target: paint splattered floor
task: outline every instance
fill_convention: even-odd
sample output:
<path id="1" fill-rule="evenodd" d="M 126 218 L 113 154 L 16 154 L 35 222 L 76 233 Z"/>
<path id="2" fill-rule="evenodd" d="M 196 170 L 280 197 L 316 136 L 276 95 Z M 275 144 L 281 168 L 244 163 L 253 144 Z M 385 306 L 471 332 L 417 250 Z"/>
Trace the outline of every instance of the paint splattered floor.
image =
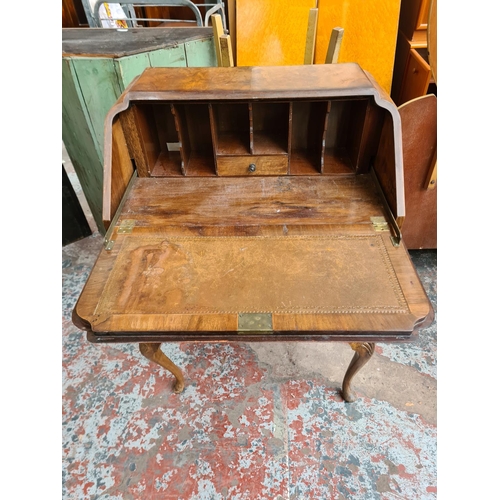
<path id="1" fill-rule="evenodd" d="M 71 324 L 71 312 L 103 242 L 98 233 L 63 248 L 63 498 L 112 500 L 147 499 L 237 499 L 314 499 L 435 499 L 437 494 L 436 446 L 436 323 L 422 331 L 416 343 L 405 345 L 378 345 L 373 357 L 353 381 L 359 400 L 347 405 L 338 394 L 342 379 L 353 352 L 346 343 L 209 344 L 195 343 L 162 344 L 164 352 L 183 369 L 188 387 L 180 396 L 172 391 L 173 376 L 141 356 L 136 345 L 96 345 L 88 342 L 84 333 Z M 436 310 L 436 278 L 437 252 L 414 250 L 411 254 L 424 286 Z"/>

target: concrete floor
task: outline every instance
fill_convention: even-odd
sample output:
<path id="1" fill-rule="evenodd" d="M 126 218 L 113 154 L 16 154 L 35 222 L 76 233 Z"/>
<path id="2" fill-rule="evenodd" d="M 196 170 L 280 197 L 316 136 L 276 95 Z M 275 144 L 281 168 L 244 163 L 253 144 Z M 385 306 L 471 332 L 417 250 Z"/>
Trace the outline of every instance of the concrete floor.
<path id="1" fill-rule="evenodd" d="M 347 405 L 339 394 L 342 379 L 353 352 L 346 343 L 163 343 L 163 351 L 185 372 L 187 388 L 180 396 L 172 391 L 173 376 L 145 359 L 134 345 L 96 345 L 88 342 L 84 333 L 71 324 L 71 312 L 104 240 L 91 220 L 95 234 L 63 248 L 63 333 L 63 499 L 149 499 L 301 499 L 435 499 L 437 494 L 436 391 L 436 322 L 421 332 L 416 342 L 405 345 L 377 345 L 373 358 L 355 377 L 353 385 L 360 399 Z M 411 257 L 437 314 L 436 291 L 437 251 L 411 251 Z M 78 193 L 82 197 L 68 158 L 65 164 Z M 82 205 L 91 219 L 83 197 Z"/>

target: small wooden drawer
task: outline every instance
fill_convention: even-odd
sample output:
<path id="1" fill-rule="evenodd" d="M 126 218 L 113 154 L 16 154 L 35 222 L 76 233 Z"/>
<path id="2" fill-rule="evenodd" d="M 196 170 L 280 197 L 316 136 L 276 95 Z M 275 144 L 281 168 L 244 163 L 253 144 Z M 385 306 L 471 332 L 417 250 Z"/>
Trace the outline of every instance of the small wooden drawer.
<path id="1" fill-rule="evenodd" d="M 252 175 L 256 176 L 273 175 L 286 175 L 288 172 L 288 155 L 275 155 L 253 156 L 231 156 L 217 157 L 217 165 L 218 175 L 223 176 L 239 176 Z"/>

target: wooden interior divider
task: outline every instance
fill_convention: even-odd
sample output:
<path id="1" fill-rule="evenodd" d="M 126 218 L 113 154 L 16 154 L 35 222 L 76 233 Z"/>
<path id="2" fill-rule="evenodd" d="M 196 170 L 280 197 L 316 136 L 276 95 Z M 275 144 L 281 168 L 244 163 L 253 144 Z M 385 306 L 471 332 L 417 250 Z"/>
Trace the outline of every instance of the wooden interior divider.
<path id="1" fill-rule="evenodd" d="M 181 115 L 182 111 L 175 105 L 171 103 L 171 110 L 174 117 L 175 124 L 176 130 L 178 135 L 180 148 L 179 149 L 181 160 L 181 171 L 183 175 L 186 175 L 187 167 L 189 161 L 190 149 L 191 151 L 189 139 L 186 128 L 185 121 L 185 116 Z"/>
<path id="2" fill-rule="evenodd" d="M 288 134 L 287 151 L 288 160 L 287 163 L 287 172 L 289 176 L 291 172 L 290 168 L 290 164 L 292 151 L 292 136 L 293 114 L 293 107 L 292 102 L 289 102 L 289 106 L 288 129 L 287 136 Z"/>
<path id="3" fill-rule="evenodd" d="M 216 175 L 218 175 L 217 155 L 218 139 L 217 130 L 215 121 L 214 110 L 212 104 L 208 103 L 209 116 L 211 133 L 212 141 L 213 152 L 214 162 L 214 166 Z"/>
<path id="4" fill-rule="evenodd" d="M 327 126 L 328 126 L 329 114 L 331 110 L 331 101 L 327 101 L 324 115 L 323 126 L 320 154 L 320 171 L 322 175 L 324 172 L 324 161 L 326 144 Z"/>
<path id="5" fill-rule="evenodd" d="M 377 153 L 374 149 L 378 143 L 383 122 L 383 112 L 369 99 L 310 100 L 298 102 L 286 101 L 239 101 L 228 103 L 171 103 L 152 107 L 148 104 L 133 106 L 123 114 L 123 125 L 127 131 L 127 145 L 140 177 L 152 176 L 157 177 L 169 176 L 218 175 L 218 158 L 230 156 L 248 156 L 250 160 L 253 155 L 287 156 L 287 175 L 342 174 L 367 173 L 372 159 Z M 178 152 L 174 149 L 178 142 Z"/>
<path id="6" fill-rule="evenodd" d="M 250 142 L 250 150 L 251 154 L 255 154 L 254 151 L 254 139 L 253 118 L 253 109 L 251 101 L 248 105 L 249 109 L 249 130 L 250 134 L 249 138 Z"/>

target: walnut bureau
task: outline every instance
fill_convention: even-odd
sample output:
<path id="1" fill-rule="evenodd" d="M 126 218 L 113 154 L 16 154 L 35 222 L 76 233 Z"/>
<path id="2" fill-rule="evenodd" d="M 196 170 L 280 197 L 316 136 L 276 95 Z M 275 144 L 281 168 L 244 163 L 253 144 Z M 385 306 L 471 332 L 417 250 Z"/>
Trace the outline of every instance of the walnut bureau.
<path id="1" fill-rule="evenodd" d="M 174 390 L 180 393 L 184 387 L 183 373 L 160 351 L 161 343 L 172 341 L 348 341 L 355 352 L 343 382 L 342 395 L 347 402 L 356 399 L 350 384 L 354 375 L 370 359 L 376 342 L 408 342 L 433 321 L 434 313 L 400 235 L 405 211 L 400 117 L 396 106 L 373 78 L 354 63 L 331 65 L 211 68 L 148 68 L 130 84 L 107 115 L 105 126 L 103 217 L 107 231 L 102 250 L 73 311 L 73 320 L 91 342 L 137 342 L 143 355 L 169 370 L 176 378 Z"/>

